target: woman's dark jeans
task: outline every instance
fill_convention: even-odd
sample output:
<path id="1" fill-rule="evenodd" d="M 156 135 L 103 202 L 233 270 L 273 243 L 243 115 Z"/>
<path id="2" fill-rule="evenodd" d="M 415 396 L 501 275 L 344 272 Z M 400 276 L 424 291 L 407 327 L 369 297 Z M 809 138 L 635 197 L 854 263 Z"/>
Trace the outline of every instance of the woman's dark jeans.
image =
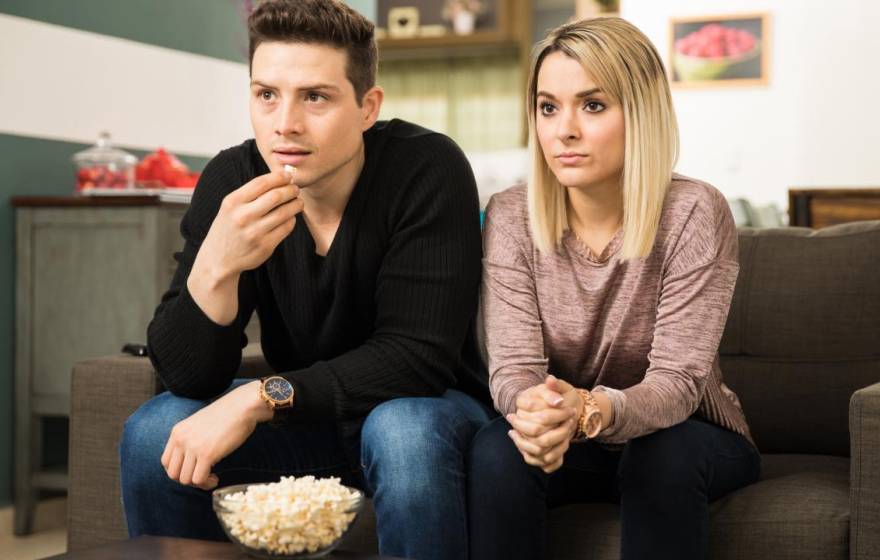
<path id="1" fill-rule="evenodd" d="M 760 473 L 760 455 L 745 437 L 705 421 L 693 417 L 680 424 L 630 441 L 620 450 L 610 449 L 591 441 L 571 445 L 561 469 L 549 475 L 525 462 L 507 433 L 512 428 L 504 418 L 497 418 L 480 430 L 472 443 L 469 477 L 470 560 L 545 558 L 546 548 L 545 526 L 548 508 L 576 502 L 619 502 L 621 506 L 621 556 L 623 560 L 705 559 L 708 551 L 708 503 L 755 481 Z"/>

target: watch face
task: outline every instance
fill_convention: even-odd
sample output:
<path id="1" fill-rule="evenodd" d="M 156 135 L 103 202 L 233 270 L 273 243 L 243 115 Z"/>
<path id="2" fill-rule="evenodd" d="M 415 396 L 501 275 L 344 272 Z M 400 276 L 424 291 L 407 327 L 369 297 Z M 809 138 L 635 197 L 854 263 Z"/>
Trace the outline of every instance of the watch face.
<path id="1" fill-rule="evenodd" d="M 597 408 L 588 416 L 586 424 L 586 434 L 589 438 L 593 438 L 598 434 L 601 429 L 601 424 L 602 420 L 601 413 Z"/>
<path id="2" fill-rule="evenodd" d="M 265 393 L 274 401 L 279 402 L 283 402 L 289 399 L 293 393 L 293 388 L 290 382 L 285 379 L 278 377 L 274 377 L 267 380 L 265 384 Z"/>

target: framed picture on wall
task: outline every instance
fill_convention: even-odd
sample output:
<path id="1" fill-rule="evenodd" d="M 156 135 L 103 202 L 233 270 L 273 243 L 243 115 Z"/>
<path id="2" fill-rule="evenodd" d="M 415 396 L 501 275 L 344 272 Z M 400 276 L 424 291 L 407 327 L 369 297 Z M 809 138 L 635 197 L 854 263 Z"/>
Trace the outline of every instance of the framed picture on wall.
<path id="1" fill-rule="evenodd" d="M 670 22 L 669 58 L 671 83 L 677 87 L 719 87 L 765 85 L 769 83 L 770 39 L 770 16 L 766 13 L 674 18 Z"/>

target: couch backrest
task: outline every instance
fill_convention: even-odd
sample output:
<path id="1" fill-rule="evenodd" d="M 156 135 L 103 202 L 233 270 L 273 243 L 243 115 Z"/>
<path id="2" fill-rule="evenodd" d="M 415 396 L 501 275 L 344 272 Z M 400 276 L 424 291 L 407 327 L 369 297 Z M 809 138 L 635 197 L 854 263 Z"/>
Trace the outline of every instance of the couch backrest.
<path id="1" fill-rule="evenodd" d="M 849 455 L 848 416 L 849 399 L 855 390 L 880 381 L 880 221 L 848 223 L 819 230 L 804 228 L 753 229 L 739 228 L 740 271 L 728 320 L 720 347 L 721 363 L 725 381 L 739 396 L 755 439 L 762 452 Z"/>

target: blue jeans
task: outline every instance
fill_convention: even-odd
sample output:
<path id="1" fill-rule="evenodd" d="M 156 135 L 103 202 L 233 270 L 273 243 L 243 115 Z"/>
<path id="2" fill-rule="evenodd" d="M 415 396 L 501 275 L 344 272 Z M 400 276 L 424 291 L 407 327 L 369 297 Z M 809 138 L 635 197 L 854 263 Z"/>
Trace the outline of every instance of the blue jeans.
<path id="1" fill-rule="evenodd" d="M 708 503 L 757 480 L 760 469 L 760 455 L 745 437 L 705 421 L 693 417 L 677 425 L 630 441 L 621 450 L 609 449 L 591 441 L 573 444 L 566 453 L 562 468 L 549 475 L 525 462 L 507 433 L 512 428 L 504 418 L 497 418 L 481 430 L 472 442 L 469 476 L 470 557 L 474 560 L 504 560 L 547 558 L 545 526 L 548 508 L 576 502 L 598 502 L 621 503 L 621 559 L 626 560 L 694 560 L 707 558 L 709 517 Z M 588 533 L 591 529 L 585 525 L 580 530 Z"/>
<path id="2" fill-rule="evenodd" d="M 373 497 L 381 554 L 417 559 L 466 558 L 468 549 L 466 488 L 467 456 L 472 437 L 493 417 L 490 409 L 464 393 L 449 389 L 441 398 L 402 398 L 385 402 L 371 412 L 364 423 L 361 439 L 362 468 L 353 471 L 347 463 L 333 423 L 295 424 L 277 428 L 261 423 L 243 445 L 213 467 L 221 486 L 251 482 L 276 481 L 283 475 L 339 476 L 346 485 L 360 488 Z M 122 499 L 130 537 L 147 534 L 218 540 L 226 539 L 212 509 L 210 492 L 182 485 L 168 478 L 159 460 L 174 425 L 210 403 L 175 396 L 166 391 L 142 405 L 126 422 L 120 447 Z M 252 380 L 236 380 L 229 389 Z"/>

